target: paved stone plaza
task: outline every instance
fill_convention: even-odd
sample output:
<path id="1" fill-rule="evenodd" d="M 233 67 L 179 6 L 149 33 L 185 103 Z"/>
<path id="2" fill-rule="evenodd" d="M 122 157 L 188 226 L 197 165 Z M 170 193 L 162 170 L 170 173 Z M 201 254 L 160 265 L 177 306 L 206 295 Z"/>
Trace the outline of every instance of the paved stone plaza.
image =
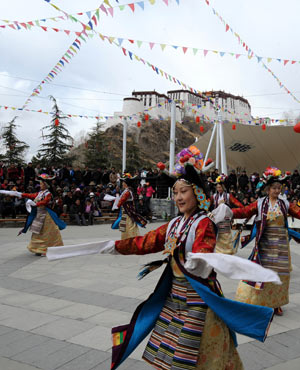
<path id="1" fill-rule="evenodd" d="M 144 263 L 160 257 L 156 255 L 140 256 L 113 256 L 93 255 L 52 262 L 48 262 L 46 258 L 36 257 L 27 251 L 26 246 L 31 234 L 17 236 L 18 228 L 0 228 L 0 370 L 32 370 L 36 369 L 51 370 L 110 370 L 111 343 L 110 330 L 112 326 L 128 323 L 136 306 L 151 293 L 162 271 L 158 270 L 141 281 L 135 279 L 140 267 Z M 284 308 L 284 317 L 275 317 L 265 344 L 238 335 L 240 353 L 246 370 L 270 369 L 275 370 L 300 370 L 300 247 L 293 242 L 291 246 L 293 267 L 290 289 L 290 304 Z M 70 226 L 62 233 L 65 244 L 119 238 L 119 232 L 111 230 L 109 225 L 82 227 Z M 153 369 L 140 359 L 145 345 L 141 344 L 128 360 L 118 369 L 123 370 L 148 370 Z M 233 297 L 238 282 L 225 279 L 218 276 L 227 297 Z M 249 246 L 239 254 L 245 257 L 251 252 Z M 148 226 L 147 230 L 161 225 L 157 223 Z"/>

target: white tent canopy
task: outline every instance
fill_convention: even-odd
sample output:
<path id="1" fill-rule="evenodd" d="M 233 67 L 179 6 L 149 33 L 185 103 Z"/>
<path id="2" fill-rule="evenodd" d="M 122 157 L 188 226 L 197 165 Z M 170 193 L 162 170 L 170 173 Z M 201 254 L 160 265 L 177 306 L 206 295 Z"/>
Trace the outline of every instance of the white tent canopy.
<path id="1" fill-rule="evenodd" d="M 264 132 L 261 126 L 256 126 L 236 123 L 236 129 L 232 130 L 232 123 L 224 123 L 224 137 L 227 161 L 228 170 L 235 169 L 245 169 L 248 173 L 255 172 L 262 173 L 266 167 L 271 166 L 277 167 L 283 171 L 292 171 L 297 168 L 300 169 L 300 134 L 295 133 L 292 126 L 267 126 Z M 195 144 L 205 156 L 213 128 L 213 124 L 211 129 L 202 136 L 199 139 Z M 216 156 L 215 138 L 209 154 L 209 157 L 215 160 Z"/>

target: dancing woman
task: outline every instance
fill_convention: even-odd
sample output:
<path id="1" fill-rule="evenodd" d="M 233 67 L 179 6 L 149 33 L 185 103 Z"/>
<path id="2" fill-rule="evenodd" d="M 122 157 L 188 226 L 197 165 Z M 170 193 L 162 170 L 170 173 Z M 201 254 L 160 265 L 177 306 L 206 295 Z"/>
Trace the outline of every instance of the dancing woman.
<path id="1" fill-rule="evenodd" d="M 289 303 L 289 288 L 291 265 L 291 261 L 289 244 L 289 240 L 292 236 L 297 242 L 300 242 L 300 234 L 288 229 L 287 215 L 300 219 L 300 208 L 295 205 L 291 204 L 286 200 L 280 198 L 282 188 L 282 184 L 286 181 L 287 177 L 281 174 L 281 171 L 273 167 L 268 167 L 263 175 L 264 184 L 267 195 L 250 204 L 246 207 L 242 208 L 233 209 L 233 218 L 249 218 L 254 215 L 256 215 L 254 226 L 251 233 L 251 238 L 247 238 L 243 246 L 249 243 L 249 241 L 255 238 L 255 246 L 251 254 L 250 259 L 255 262 L 278 273 L 283 285 L 275 285 L 271 283 L 264 283 L 249 281 L 241 281 L 238 286 L 236 296 L 238 301 L 275 308 L 275 314 L 282 316 L 283 312 L 281 306 L 285 305 Z"/>
<path id="2" fill-rule="evenodd" d="M 117 327 L 112 329 L 113 345 L 111 370 L 116 369 L 151 331 L 151 335 L 142 358 L 157 369 L 164 370 L 241 370 L 243 366 L 235 346 L 236 342 L 234 331 L 264 341 L 274 311 L 268 307 L 255 306 L 229 300 L 223 296 L 213 268 L 214 261 L 220 261 L 218 270 L 222 270 L 222 266 L 228 268 L 227 261 L 245 261 L 247 273 L 256 266 L 261 269 L 259 273 L 263 281 L 270 281 L 265 274 L 267 270 L 246 260 L 237 257 L 215 254 L 216 233 L 214 223 L 208 218 L 207 213 L 210 204 L 209 195 L 206 191 L 205 177 L 200 171 L 203 166 L 202 156 L 198 149 L 193 146 L 187 149 L 188 157 L 179 156 L 173 176 L 168 176 L 170 185 L 173 185 L 174 199 L 181 214 L 170 222 L 142 236 L 116 241 L 52 248 L 47 253 L 49 260 L 88 253 L 106 253 L 127 255 L 134 254 L 140 255 L 162 251 L 168 257 L 162 261 L 155 261 L 146 265 L 139 275 L 141 278 L 164 263 L 168 263 L 152 295 L 137 308 L 129 324 Z M 230 269 L 234 275 L 237 270 L 232 264 Z"/>
<path id="3" fill-rule="evenodd" d="M 48 248 L 51 247 L 64 245 L 61 237 L 60 230 L 64 229 L 66 225 L 63 221 L 59 219 L 55 212 L 52 211 L 50 207 L 52 200 L 52 193 L 49 191 L 50 183 L 54 178 L 46 174 L 39 175 L 40 185 L 40 191 L 36 193 L 30 193 L 8 192 L 10 196 L 16 196 L 29 199 L 27 206 L 31 213 L 28 216 L 24 227 L 20 233 L 26 233 L 29 228 L 31 229 L 32 235 L 29 245 L 27 246 L 28 250 L 38 256 L 45 256 Z"/>
<path id="4" fill-rule="evenodd" d="M 119 200 L 117 206 L 120 210 L 117 218 L 112 225 L 112 229 L 119 229 L 121 232 L 121 238 L 122 240 L 133 237 L 138 236 L 139 234 L 138 226 L 144 227 L 147 223 L 146 219 L 137 213 L 134 201 L 134 193 L 133 186 L 135 179 L 129 173 L 125 173 L 121 178 L 123 191 Z"/>
<path id="5" fill-rule="evenodd" d="M 215 251 L 217 253 L 230 254 L 230 255 L 234 254 L 236 250 L 235 245 L 235 236 L 231 230 L 231 221 L 229 217 L 218 224 L 218 233 Z M 215 209 L 221 204 L 225 204 L 231 208 L 237 207 L 238 208 L 243 207 L 242 203 L 237 200 L 232 194 L 227 193 L 225 185 L 226 180 L 226 176 L 222 174 L 216 180 L 216 193 L 212 197 L 212 202 L 211 209 Z"/>

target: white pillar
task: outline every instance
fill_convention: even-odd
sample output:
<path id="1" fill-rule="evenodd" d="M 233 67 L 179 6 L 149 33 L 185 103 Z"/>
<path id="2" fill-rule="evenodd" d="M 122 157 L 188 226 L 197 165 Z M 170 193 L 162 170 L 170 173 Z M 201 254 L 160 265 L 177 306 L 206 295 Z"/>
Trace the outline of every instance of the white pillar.
<path id="1" fill-rule="evenodd" d="M 125 116 L 123 119 L 123 144 L 122 161 L 122 173 L 124 173 L 126 169 L 126 151 L 127 133 L 127 119 Z"/>
<path id="2" fill-rule="evenodd" d="M 217 122 L 215 123 L 216 127 L 216 170 L 217 168 L 219 172 L 220 170 L 220 160 L 219 162 L 220 156 L 220 133 L 219 126 L 220 126 L 219 122 Z"/>
<path id="3" fill-rule="evenodd" d="M 175 155 L 175 141 L 176 121 L 176 104 L 174 100 L 172 100 L 171 107 L 171 118 L 170 137 L 170 145 L 169 164 L 169 172 L 172 173 L 174 169 Z"/>
<path id="4" fill-rule="evenodd" d="M 226 154 L 225 147 L 224 136 L 223 123 L 221 117 L 221 113 L 219 110 L 218 114 L 219 134 L 221 158 L 221 170 L 223 174 L 228 175 L 227 167 Z"/>
<path id="5" fill-rule="evenodd" d="M 215 124 L 217 123 L 214 123 L 214 127 L 212 132 L 208 146 L 204 160 L 204 164 L 205 164 L 208 158 L 210 150 L 212 145 L 216 130 L 217 125 Z"/>

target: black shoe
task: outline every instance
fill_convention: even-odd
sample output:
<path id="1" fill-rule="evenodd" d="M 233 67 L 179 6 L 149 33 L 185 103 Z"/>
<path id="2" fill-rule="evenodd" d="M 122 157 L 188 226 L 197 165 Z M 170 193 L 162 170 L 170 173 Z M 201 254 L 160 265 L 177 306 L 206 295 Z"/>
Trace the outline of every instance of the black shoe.
<path id="1" fill-rule="evenodd" d="M 43 254 L 39 253 L 35 253 L 36 256 L 41 256 Z"/>

